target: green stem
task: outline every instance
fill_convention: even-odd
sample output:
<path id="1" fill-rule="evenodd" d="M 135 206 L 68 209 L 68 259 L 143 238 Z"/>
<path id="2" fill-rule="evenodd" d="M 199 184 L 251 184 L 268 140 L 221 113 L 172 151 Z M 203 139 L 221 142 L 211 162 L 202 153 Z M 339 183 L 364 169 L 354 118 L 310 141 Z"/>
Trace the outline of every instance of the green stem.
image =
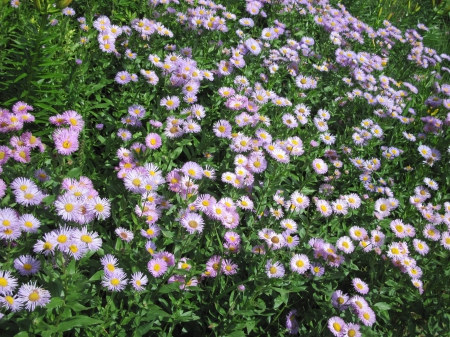
<path id="1" fill-rule="evenodd" d="M 33 80 L 35 73 L 36 62 L 39 58 L 41 49 L 41 43 L 44 31 L 46 27 L 47 14 L 41 14 L 39 26 L 39 32 L 35 43 L 35 47 L 32 56 L 31 64 L 29 67 L 30 71 L 27 77 L 27 81 L 24 100 L 25 102 L 27 101 L 30 94 L 31 86 L 31 81 Z"/>

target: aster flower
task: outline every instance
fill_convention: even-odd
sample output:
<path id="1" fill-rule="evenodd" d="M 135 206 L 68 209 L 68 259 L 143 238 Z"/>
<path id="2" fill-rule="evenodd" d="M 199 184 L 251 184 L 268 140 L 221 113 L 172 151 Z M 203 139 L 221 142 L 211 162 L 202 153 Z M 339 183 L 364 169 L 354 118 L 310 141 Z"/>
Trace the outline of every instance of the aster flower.
<path id="1" fill-rule="evenodd" d="M 24 303 L 26 309 L 30 311 L 34 311 L 36 307 L 45 307 L 50 301 L 50 293 L 46 290 L 37 286 L 35 281 L 34 283 L 30 281 L 30 282 L 26 284 L 22 284 L 18 291 L 18 300 Z"/>
<path id="2" fill-rule="evenodd" d="M 325 272 L 325 269 L 321 264 L 317 263 L 312 263 L 310 267 L 310 270 L 311 274 L 317 277 L 321 277 Z"/>
<path id="3" fill-rule="evenodd" d="M 19 295 L 14 295 L 10 295 L 0 296 L 0 305 L 13 312 L 17 312 L 21 310 L 23 306 L 22 298 L 21 300 L 18 296 Z"/>
<path id="4" fill-rule="evenodd" d="M 31 214 L 23 214 L 18 220 L 19 226 L 20 224 L 20 229 L 24 232 L 36 233 L 37 231 L 40 226 L 40 221 L 37 219 Z M 1 222 L 1 217 L 0 220 Z"/>
<path id="5" fill-rule="evenodd" d="M 66 194 L 58 197 L 58 198 L 54 203 L 57 212 L 59 216 L 61 216 L 64 220 L 69 221 L 75 221 L 81 216 L 80 204 L 79 200 L 74 196 Z"/>
<path id="6" fill-rule="evenodd" d="M 332 209 L 328 202 L 324 200 L 317 200 L 316 203 L 316 207 L 319 212 L 324 216 L 327 217 L 331 215 L 332 213 Z"/>
<path id="7" fill-rule="evenodd" d="M 369 288 L 367 284 L 360 279 L 358 278 L 354 278 L 352 281 L 352 283 L 354 287 L 355 290 L 361 294 L 365 295 L 366 294 L 369 292 Z"/>
<path id="8" fill-rule="evenodd" d="M 91 251 L 96 251 L 100 249 L 102 245 L 102 240 L 96 232 L 88 232 L 88 231 L 87 227 L 83 227 L 80 229 L 75 229 L 73 232 L 73 239 L 79 243 L 87 248 Z"/>
<path id="9" fill-rule="evenodd" d="M 148 281 L 148 279 L 146 275 L 145 275 L 141 272 L 137 272 L 133 274 L 132 275 L 131 279 L 129 282 L 137 292 L 145 290 L 145 285 L 147 285 Z"/>
<path id="10" fill-rule="evenodd" d="M 353 252 L 355 248 L 353 243 L 349 237 L 345 236 L 344 236 L 340 238 L 339 238 L 336 244 L 337 249 L 341 250 L 342 251 L 347 254 L 349 254 Z"/>
<path id="11" fill-rule="evenodd" d="M 344 320 L 343 321 L 340 317 L 334 316 L 335 317 L 331 317 L 328 321 L 328 327 L 331 332 L 334 336 L 340 337 L 345 330 L 346 330 L 347 326 Z"/>
<path id="12" fill-rule="evenodd" d="M 102 277 L 102 281 L 101 284 L 109 290 L 112 291 L 122 291 L 126 286 L 128 282 L 127 278 L 126 277 L 127 275 L 121 270 L 117 269 L 114 271 L 106 274 Z"/>
<path id="13" fill-rule="evenodd" d="M 369 307 L 362 309 L 358 312 L 358 316 L 362 323 L 367 326 L 371 326 L 375 323 L 376 319 L 376 317 L 374 311 Z"/>
<path id="14" fill-rule="evenodd" d="M 238 265 L 233 263 L 233 260 L 223 259 L 221 265 L 221 270 L 224 274 L 229 276 L 237 273 Z"/>
<path id="15" fill-rule="evenodd" d="M 349 306 L 349 297 L 346 293 L 345 295 L 341 290 L 336 290 L 332 295 L 331 300 L 333 307 L 334 307 L 342 311 L 347 309 Z"/>
<path id="16" fill-rule="evenodd" d="M 117 73 L 115 77 L 115 81 L 119 84 L 124 85 L 130 82 L 131 80 L 131 75 L 126 71 L 121 71 Z M 108 51 L 111 47 L 112 46 L 106 47 L 106 45 L 103 45 L 106 50 L 104 51 Z"/>
<path id="17" fill-rule="evenodd" d="M 17 279 L 13 277 L 9 271 L 4 271 L 0 270 L 0 294 L 3 295 L 10 295 L 14 291 L 17 286 Z"/>
<path id="18" fill-rule="evenodd" d="M 163 98 L 160 103 L 161 106 L 166 107 L 167 110 L 173 110 L 179 107 L 180 103 L 180 101 L 178 97 L 174 96 L 170 96 Z"/>
<path id="19" fill-rule="evenodd" d="M 88 201 L 86 207 L 87 211 L 92 212 L 94 213 L 98 220 L 107 219 L 110 215 L 110 208 L 111 208 L 109 200 L 105 198 L 101 198 L 97 196 Z"/>
<path id="20" fill-rule="evenodd" d="M 278 261 L 273 263 L 271 259 L 266 263 L 265 270 L 266 268 L 266 273 L 269 278 L 281 278 L 284 276 L 285 272 L 284 266 Z"/>
<path id="21" fill-rule="evenodd" d="M 200 214 L 192 213 L 188 213 L 181 221 L 181 225 L 191 234 L 193 234 L 197 232 L 201 233 L 203 230 L 204 223 L 203 219 Z"/>
<path id="22" fill-rule="evenodd" d="M 36 274 L 40 269 L 40 261 L 37 259 L 29 255 L 22 255 L 20 256 L 14 260 L 14 267 L 22 276 L 26 276 Z"/>
<path id="23" fill-rule="evenodd" d="M 321 159 L 319 158 L 317 158 L 313 160 L 312 165 L 313 168 L 317 174 L 324 174 L 328 171 L 328 167 L 326 163 Z"/>
<path id="24" fill-rule="evenodd" d="M 310 263 L 309 259 L 306 255 L 302 254 L 296 254 L 291 258 L 290 262 L 291 270 L 299 274 L 304 274 L 310 267 Z"/>
<path id="25" fill-rule="evenodd" d="M 134 234 L 130 231 L 121 227 L 120 227 L 116 229 L 115 232 L 123 241 L 130 242 L 133 240 L 134 236 Z"/>
<path id="26" fill-rule="evenodd" d="M 39 253 L 41 253 L 45 255 L 49 255 L 49 254 L 53 255 L 54 253 L 55 248 L 57 247 L 58 243 L 54 234 L 52 233 L 46 233 L 43 238 L 43 240 L 38 240 L 37 242 L 34 246 L 34 252 Z"/>
<path id="27" fill-rule="evenodd" d="M 159 277 L 163 275 L 167 270 L 168 266 L 167 262 L 162 258 L 154 258 L 148 262 L 148 269 L 153 276 L 155 277 Z"/>

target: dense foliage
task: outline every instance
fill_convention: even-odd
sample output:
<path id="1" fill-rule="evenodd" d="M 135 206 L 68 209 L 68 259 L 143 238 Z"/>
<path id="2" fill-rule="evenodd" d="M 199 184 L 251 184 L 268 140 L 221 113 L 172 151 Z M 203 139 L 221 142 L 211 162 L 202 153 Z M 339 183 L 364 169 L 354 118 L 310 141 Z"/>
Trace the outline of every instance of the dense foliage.
<path id="1" fill-rule="evenodd" d="M 437 16 L 446 13 L 445 4 L 392 1 L 349 2 L 348 7 L 331 0 L 235 1 L 219 3 L 203 0 L 100 1 L 4 0 L 0 7 L 0 246 L 0 331 L 7 336 L 144 336 L 229 336 L 298 334 L 304 336 L 446 336 L 450 330 L 449 297 L 450 203 L 449 178 L 450 56 L 446 54 L 445 23 Z"/>

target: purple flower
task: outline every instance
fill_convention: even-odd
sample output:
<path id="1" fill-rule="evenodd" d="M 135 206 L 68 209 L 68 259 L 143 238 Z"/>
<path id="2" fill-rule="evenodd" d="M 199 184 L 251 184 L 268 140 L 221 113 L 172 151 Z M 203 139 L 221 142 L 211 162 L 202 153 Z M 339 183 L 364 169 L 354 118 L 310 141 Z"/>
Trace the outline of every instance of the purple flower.
<path id="1" fill-rule="evenodd" d="M 123 85 L 129 83 L 131 80 L 131 75 L 126 71 L 121 71 L 120 73 L 119 71 L 115 77 L 115 81 L 119 84 Z"/>

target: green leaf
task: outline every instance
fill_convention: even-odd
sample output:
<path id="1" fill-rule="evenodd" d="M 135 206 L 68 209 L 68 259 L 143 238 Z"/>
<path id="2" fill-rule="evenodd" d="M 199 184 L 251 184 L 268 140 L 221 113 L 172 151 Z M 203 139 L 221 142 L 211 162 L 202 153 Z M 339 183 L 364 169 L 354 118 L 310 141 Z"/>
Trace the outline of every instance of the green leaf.
<path id="1" fill-rule="evenodd" d="M 53 297 L 50 302 L 46 305 L 46 309 L 52 309 L 61 306 L 64 302 L 61 298 L 57 297 Z"/>
<path id="2" fill-rule="evenodd" d="M 70 330 L 76 327 L 85 327 L 91 325 L 100 324 L 104 322 L 101 320 L 91 318 L 87 316 L 79 315 L 75 317 L 70 317 L 69 319 L 65 320 L 59 324 L 57 328 L 57 332 L 62 332 Z"/>
<path id="3" fill-rule="evenodd" d="M 20 332 L 17 334 L 13 336 L 15 337 L 27 337 L 29 336 L 28 332 L 24 331 Z"/>
<path id="4" fill-rule="evenodd" d="M 82 171 L 81 168 L 77 168 L 79 167 L 75 168 L 74 168 L 69 171 L 66 175 L 67 177 L 72 178 L 77 178 L 81 175 Z"/>
<path id="5" fill-rule="evenodd" d="M 23 78 L 27 76 L 27 73 L 23 73 L 17 77 L 14 81 L 14 83 L 18 82 L 19 81 Z"/>
<path id="6" fill-rule="evenodd" d="M 390 310 L 391 308 L 391 306 L 387 303 L 383 302 L 379 302 L 375 304 L 374 305 L 374 306 L 379 308 L 381 310 Z"/>
<path id="7" fill-rule="evenodd" d="M 56 196 L 54 195 L 50 195 L 46 197 L 41 200 L 45 203 L 46 206 L 50 206 L 54 201 L 56 198 Z"/>

